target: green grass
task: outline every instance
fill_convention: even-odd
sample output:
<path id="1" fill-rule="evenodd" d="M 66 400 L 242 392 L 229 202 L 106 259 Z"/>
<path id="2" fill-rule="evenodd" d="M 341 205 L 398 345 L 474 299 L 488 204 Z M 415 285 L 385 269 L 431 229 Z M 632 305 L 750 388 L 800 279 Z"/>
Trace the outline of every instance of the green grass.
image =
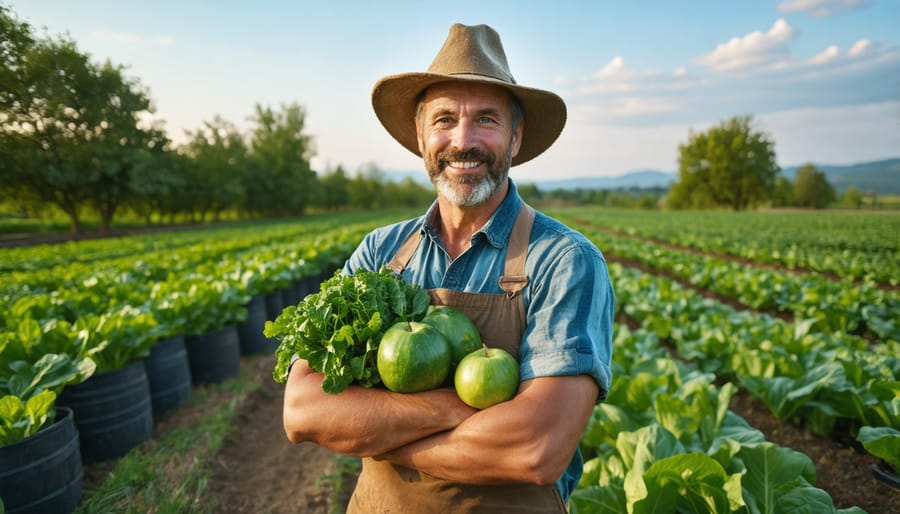
<path id="1" fill-rule="evenodd" d="M 117 512 L 122 513 L 178 513 L 211 512 L 211 507 L 204 507 L 200 503 L 211 473 L 210 460 L 215 456 L 231 426 L 241 401 L 251 392 L 261 387 L 259 381 L 248 377 L 252 366 L 243 366 L 241 375 L 217 385 L 194 389 L 194 396 L 184 408 L 204 410 L 207 405 L 209 410 L 188 426 L 169 430 L 135 448 L 116 462 L 106 479 L 93 490 L 85 490 L 82 502 L 76 512 L 80 514 Z M 215 397 L 225 395 L 228 400 L 217 402 Z"/>
<path id="2" fill-rule="evenodd" d="M 342 496 L 348 486 L 345 482 L 346 479 L 357 476 L 361 470 L 361 459 L 354 457 L 346 456 L 339 454 L 334 454 L 335 470 L 331 472 L 320 475 L 316 480 L 316 484 L 321 487 L 327 485 L 331 491 L 331 495 L 329 499 L 330 509 L 330 514 L 340 514 L 343 508 L 343 500 Z"/>

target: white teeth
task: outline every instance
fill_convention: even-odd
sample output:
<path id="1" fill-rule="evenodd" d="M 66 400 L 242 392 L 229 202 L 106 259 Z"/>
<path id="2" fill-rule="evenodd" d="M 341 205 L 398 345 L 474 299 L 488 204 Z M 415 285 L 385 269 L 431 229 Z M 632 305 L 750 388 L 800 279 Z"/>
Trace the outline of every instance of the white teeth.
<path id="1" fill-rule="evenodd" d="M 450 162 L 449 165 L 455 168 L 466 169 L 474 168 L 480 165 L 480 162 Z"/>

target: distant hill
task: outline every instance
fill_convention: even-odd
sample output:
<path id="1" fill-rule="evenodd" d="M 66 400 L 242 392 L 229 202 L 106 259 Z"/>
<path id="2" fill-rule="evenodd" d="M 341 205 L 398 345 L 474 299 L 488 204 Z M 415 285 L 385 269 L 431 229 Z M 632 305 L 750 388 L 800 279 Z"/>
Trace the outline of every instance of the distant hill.
<path id="1" fill-rule="evenodd" d="M 876 192 L 880 195 L 889 195 L 900 194 L 900 158 L 860 163 L 849 165 L 840 165 L 812 164 L 819 170 L 825 173 L 828 180 L 839 192 L 843 192 L 851 185 L 863 191 L 871 191 Z M 804 165 L 800 165 L 782 169 L 783 175 L 792 180 L 795 178 L 797 170 Z"/>
<path id="2" fill-rule="evenodd" d="M 813 164 L 816 168 L 825 173 L 830 183 L 835 186 L 838 192 L 842 192 L 852 185 L 863 191 L 874 191 L 881 195 L 893 195 L 900 194 L 900 158 L 889 159 L 846 165 Z M 578 189 L 618 189 L 641 188 L 667 188 L 678 179 L 677 173 L 654 170 L 639 170 L 616 176 L 600 176 L 538 181 L 522 180 L 521 183 L 534 183 L 539 189 L 547 191 L 557 189 L 571 190 Z M 385 176 L 391 180 L 398 181 L 409 178 L 426 185 L 430 184 L 425 172 L 385 172 Z M 782 168 L 782 174 L 791 180 L 795 178 L 797 170 L 805 164 Z"/>
<path id="3" fill-rule="evenodd" d="M 671 182 L 678 180 L 675 173 L 652 170 L 639 170 L 616 176 L 583 177 L 567 179 L 535 181 L 539 189 L 544 190 L 562 189 L 566 190 L 583 189 L 616 189 L 669 187 Z"/>

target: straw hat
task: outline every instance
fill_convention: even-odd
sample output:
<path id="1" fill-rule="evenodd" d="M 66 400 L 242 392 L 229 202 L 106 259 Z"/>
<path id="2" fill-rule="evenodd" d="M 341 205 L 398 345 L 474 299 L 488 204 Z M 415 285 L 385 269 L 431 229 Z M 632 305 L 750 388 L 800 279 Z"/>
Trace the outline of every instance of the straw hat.
<path id="1" fill-rule="evenodd" d="M 498 33 L 487 25 L 468 26 L 455 23 L 450 29 L 448 37 L 426 73 L 412 72 L 384 77 L 375 84 L 372 93 L 372 103 L 377 117 L 390 134 L 407 149 L 420 157 L 415 126 L 416 97 L 430 85 L 448 81 L 464 81 L 496 85 L 506 88 L 519 100 L 524 112 L 524 131 L 519 154 L 511 160 L 513 166 L 529 161 L 544 152 L 558 137 L 566 123 L 566 107 L 564 101 L 557 95 L 549 91 L 517 85 L 511 73 Z"/>

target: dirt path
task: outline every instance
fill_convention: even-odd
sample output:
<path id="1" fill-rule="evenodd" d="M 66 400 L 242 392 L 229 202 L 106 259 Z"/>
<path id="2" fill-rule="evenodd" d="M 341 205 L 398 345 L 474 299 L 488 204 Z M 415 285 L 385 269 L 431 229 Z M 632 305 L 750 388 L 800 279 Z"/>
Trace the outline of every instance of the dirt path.
<path id="1" fill-rule="evenodd" d="M 341 504 L 346 499 L 341 495 L 336 502 L 332 500 L 333 486 L 326 476 L 337 469 L 333 454 L 320 446 L 310 443 L 293 445 L 286 439 L 282 425 L 283 386 L 270 379 L 275 358 L 263 358 L 254 362 L 254 374 L 264 386 L 249 396 L 237 414 L 233 425 L 212 465 L 213 469 L 204 499 L 213 512 L 225 514 L 266 513 L 292 513 L 329 514 L 333 503 Z"/>

